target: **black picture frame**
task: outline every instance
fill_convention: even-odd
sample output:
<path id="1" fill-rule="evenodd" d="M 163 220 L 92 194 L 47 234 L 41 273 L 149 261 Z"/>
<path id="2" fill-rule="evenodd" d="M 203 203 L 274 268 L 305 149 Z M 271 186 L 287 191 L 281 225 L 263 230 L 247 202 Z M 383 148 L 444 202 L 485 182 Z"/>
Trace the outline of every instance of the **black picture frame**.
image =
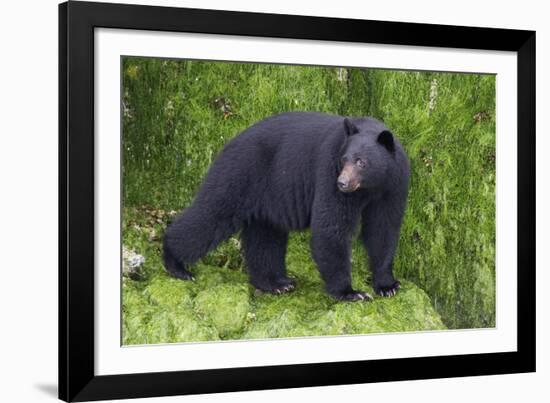
<path id="1" fill-rule="evenodd" d="M 517 30 L 281 15 L 119 4 L 76 2 L 71 1 L 59 5 L 59 398 L 66 401 L 82 401 L 329 385 L 528 372 L 535 371 L 535 32 Z M 274 366 L 96 376 L 94 372 L 94 29 L 98 27 L 301 39 L 509 51 L 517 52 L 518 173 L 517 264 L 517 352 L 513 352 Z"/>

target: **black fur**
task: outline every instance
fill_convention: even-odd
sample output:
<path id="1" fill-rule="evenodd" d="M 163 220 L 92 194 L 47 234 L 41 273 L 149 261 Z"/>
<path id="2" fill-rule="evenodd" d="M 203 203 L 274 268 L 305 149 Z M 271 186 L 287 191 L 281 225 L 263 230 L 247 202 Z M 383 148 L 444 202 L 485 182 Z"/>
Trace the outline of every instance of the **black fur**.
<path id="1" fill-rule="evenodd" d="M 401 145 L 383 124 L 371 118 L 344 118 L 340 116 L 308 112 L 296 112 L 277 115 L 256 123 L 228 143 L 212 165 L 192 205 L 169 226 L 164 237 L 164 260 L 167 270 L 178 278 L 190 279 L 187 267 L 241 228 L 244 252 L 251 283 L 260 290 L 279 293 L 292 289 L 295 283 L 286 275 L 285 260 L 288 232 L 311 227 L 311 252 L 329 293 L 339 299 L 354 300 L 369 299 L 367 294 L 351 288 L 350 243 L 355 228 L 361 223 L 361 234 L 369 255 L 375 292 L 385 296 L 393 295 L 399 285 L 391 271 L 406 203 L 409 172 L 409 163 Z M 355 191 L 343 192 L 337 188 L 337 180 L 344 164 L 352 164 L 354 178 L 361 185 Z"/>

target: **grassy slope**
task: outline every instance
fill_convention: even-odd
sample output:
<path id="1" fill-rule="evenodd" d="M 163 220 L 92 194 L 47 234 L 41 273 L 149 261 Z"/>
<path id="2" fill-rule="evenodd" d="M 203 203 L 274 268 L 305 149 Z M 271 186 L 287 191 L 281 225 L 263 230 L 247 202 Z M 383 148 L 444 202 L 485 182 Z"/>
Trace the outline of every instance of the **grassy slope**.
<path id="1" fill-rule="evenodd" d="M 494 326 L 495 281 L 494 264 L 494 163 L 495 141 L 494 108 L 495 81 L 489 76 L 307 67 L 126 59 L 124 65 L 124 241 L 127 246 L 146 257 L 145 281 L 125 280 L 123 298 L 125 342 L 134 343 L 249 337 L 262 337 L 442 328 L 424 293 L 415 286 L 425 290 L 447 327 L 454 328 Z M 190 203 L 203 175 L 218 152 L 229 139 L 254 122 L 271 114 L 291 110 L 314 110 L 349 115 L 371 115 L 383 120 L 399 136 L 411 159 L 412 175 L 409 203 L 395 266 L 397 276 L 408 280 L 402 293 L 394 300 L 378 300 L 371 304 L 336 304 L 321 293 L 321 283 L 310 257 L 307 232 L 293 235 L 289 247 L 288 270 L 298 278 L 299 290 L 289 297 L 251 297 L 238 248 L 238 238 L 223 245 L 197 264 L 197 284 L 177 282 L 164 275 L 159 259 L 158 244 L 166 218 L 162 214 L 151 224 L 151 214 L 139 206 L 178 211 Z M 354 244 L 354 282 L 363 289 L 368 272 L 362 248 Z M 149 233 L 154 224 L 156 235 Z"/>

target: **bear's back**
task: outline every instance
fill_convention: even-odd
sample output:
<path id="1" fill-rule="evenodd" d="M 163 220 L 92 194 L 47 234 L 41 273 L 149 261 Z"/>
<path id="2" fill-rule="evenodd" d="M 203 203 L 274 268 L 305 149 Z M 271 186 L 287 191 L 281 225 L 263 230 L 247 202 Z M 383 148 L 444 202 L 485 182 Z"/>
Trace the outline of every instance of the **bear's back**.
<path id="1" fill-rule="evenodd" d="M 273 222 L 290 229 L 303 229 L 309 225 L 313 200 L 319 169 L 325 170 L 334 163 L 331 150 L 335 148 L 330 140 L 338 136 L 343 118 L 339 116 L 313 112 L 290 112 L 273 116 L 259 122 L 247 129 L 228 144 L 222 154 L 224 159 L 239 161 L 238 165 L 243 167 L 242 176 L 247 178 L 247 184 L 241 190 L 246 208 L 255 218 Z M 241 180 L 236 180 L 237 185 L 241 185 Z"/>

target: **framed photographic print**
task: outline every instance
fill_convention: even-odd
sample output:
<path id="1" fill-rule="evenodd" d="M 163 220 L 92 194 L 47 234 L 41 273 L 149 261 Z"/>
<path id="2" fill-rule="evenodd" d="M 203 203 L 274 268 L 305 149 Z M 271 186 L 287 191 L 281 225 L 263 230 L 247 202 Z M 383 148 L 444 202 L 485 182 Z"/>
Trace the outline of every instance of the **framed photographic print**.
<path id="1" fill-rule="evenodd" d="M 535 32 L 527 31 L 70 1 L 59 6 L 59 145 L 60 149 L 59 398 L 78 401 L 526 372 L 535 371 Z"/>

